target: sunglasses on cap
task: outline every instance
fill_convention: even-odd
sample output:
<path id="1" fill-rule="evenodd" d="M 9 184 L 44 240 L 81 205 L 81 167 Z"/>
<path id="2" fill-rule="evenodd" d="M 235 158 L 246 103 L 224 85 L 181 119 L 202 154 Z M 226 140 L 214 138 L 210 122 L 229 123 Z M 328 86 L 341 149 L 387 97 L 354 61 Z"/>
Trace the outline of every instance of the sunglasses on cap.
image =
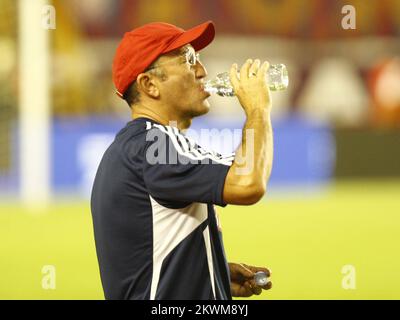
<path id="1" fill-rule="evenodd" d="M 190 67 L 194 67 L 200 60 L 200 54 L 195 52 L 195 50 L 191 47 L 186 47 L 184 53 L 164 63 L 161 63 L 147 69 L 148 70 L 156 69 L 157 68 L 169 64 L 175 60 L 184 58 L 185 60 L 180 63 L 187 63 Z"/>

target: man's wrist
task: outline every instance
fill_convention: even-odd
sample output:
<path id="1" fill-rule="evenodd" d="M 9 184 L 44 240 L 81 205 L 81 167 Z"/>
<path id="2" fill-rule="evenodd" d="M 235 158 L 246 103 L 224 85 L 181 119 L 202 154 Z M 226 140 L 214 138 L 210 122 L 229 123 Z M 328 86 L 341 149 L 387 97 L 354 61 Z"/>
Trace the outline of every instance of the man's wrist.
<path id="1" fill-rule="evenodd" d="M 245 111 L 246 117 L 248 120 L 252 120 L 252 121 L 256 120 L 260 120 L 264 122 L 266 122 L 270 121 L 271 115 L 270 108 L 257 108 L 251 110 Z"/>

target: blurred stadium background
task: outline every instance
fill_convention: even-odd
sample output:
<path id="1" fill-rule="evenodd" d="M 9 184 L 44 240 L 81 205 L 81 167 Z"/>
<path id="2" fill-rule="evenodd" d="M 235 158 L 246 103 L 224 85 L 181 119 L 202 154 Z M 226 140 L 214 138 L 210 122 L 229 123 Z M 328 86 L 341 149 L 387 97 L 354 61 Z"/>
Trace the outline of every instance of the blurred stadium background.
<path id="1" fill-rule="evenodd" d="M 273 271 L 274 289 L 253 299 L 400 299 L 400 293 L 400 40 L 400 0 L 212 0 L 208 1 L 186 0 L 67 0 L 0 0 L 0 295 L 0 299 L 103 299 L 94 245 L 89 204 L 90 188 L 100 157 L 116 133 L 130 118 L 129 109 L 114 93 L 111 77 L 111 65 L 115 48 L 124 32 L 147 22 L 162 21 L 189 28 L 206 20 L 214 20 L 217 32 L 216 40 L 201 53 L 210 77 L 228 69 L 232 62 L 243 63 L 247 57 L 266 59 L 273 63 L 286 63 L 291 81 L 288 90 L 272 94 L 276 152 L 271 183 L 266 198 L 256 206 L 219 208 L 228 260 L 270 267 Z M 245 117 L 235 99 L 211 97 L 211 114 L 194 122 L 194 128 L 240 129 Z M 356 9 L 356 29 L 344 30 L 342 26 L 342 7 L 350 4 Z M 55 266 L 57 287 L 49 290 L 42 287 L 46 265 Z M 53 12 L 43 5 L 54 5 L 55 26 L 47 30 L 41 25 Z M 218 151 L 226 151 L 226 146 L 211 142 Z"/>

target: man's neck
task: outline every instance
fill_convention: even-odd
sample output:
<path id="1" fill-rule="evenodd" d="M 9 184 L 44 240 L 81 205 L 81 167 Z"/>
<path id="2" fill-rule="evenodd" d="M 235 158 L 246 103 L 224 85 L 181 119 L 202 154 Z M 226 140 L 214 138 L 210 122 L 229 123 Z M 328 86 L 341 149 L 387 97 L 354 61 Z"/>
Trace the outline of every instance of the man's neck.
<path id="1" fill-rule="evenodd" d="M 191 119 L 179 119 L 178 120 L 176 116 L 168 115 L 163 115 L 155 112 L 149 108 L 143 107 L 142 106 L 138 107 L 134 106 L 132 109 L 132 119 L 135 119 L 143 117 L 150 119 L 163 125 L 166 125 L 176 127 L 180 130 L 185 130 L 189 128 L 191 124 Z"/>

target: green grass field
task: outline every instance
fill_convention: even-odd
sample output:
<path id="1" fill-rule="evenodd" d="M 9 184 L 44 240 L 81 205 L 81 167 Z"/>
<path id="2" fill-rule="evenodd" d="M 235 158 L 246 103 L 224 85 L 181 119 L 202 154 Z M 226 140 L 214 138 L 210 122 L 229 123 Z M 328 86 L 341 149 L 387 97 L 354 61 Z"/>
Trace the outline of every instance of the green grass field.
<path id="1" fill-rule="evenodd" d="M 363 181 L 336 184 L 318 195 L 301 197 L 296 191 L 289 197 L 267 197 L 263 202 L 251 207 L 241 207 L 229 206 L 218 210 L 221 219 L 228 261 L 271 267 L 272 273 L 273 289 L 253 298 L 258 299 L 400 299 L 400 181 Z M 88 203 L 56 203 L 45 212 L 32 213 L 15 204 L 0 204 L 0 299 L 103 299 L 95 251 L 90 213 Z M 42 286 L 42 269 L 43 265 L 53 265 L 56 269 L 56 289 L 44 290 Z M 355 289 L 344 290 L 342 268 L 345 264 L 355 267 Z"/>

